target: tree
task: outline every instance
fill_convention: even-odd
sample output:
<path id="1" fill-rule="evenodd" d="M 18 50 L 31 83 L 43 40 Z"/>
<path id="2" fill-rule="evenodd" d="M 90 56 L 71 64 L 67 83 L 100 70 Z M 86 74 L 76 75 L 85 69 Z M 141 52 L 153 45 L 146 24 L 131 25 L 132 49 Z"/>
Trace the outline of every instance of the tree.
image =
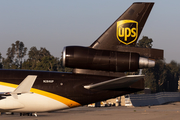
<path id="1" fill-rule="evenodd" d="M 2 60 L 3 60 L 2 54 L 0 52 L 0 69 L 3 68 Z"/>
<path id="2" fill-rule="evenodd" d="M 41 47 L 39 51 L 34 45 L 33 47 L 31 47 L 29 52 L 28 53 L 29 59 L 35 61 L 41 60 L 43 57 L 48 56 L 52 56 L 49 51 L 45 48 L 43 48 Z"/>
<path id="3" fill-rule="evenodd" d="M 151 88 L 152 92 L 169 91 L 177 91 L 178 79 L 180 67 L 177 66 L 180 66 L 175 61 L 171 61 L 171 63 L 167 64 L 166 64 L 164 60 L 157 60 L 154 68 L 150 68 L 144 69 L 142 70 L 142 74 L 146 75 L 145 76 L 145 86 Z M 142 39 L 138 41 L 137 46 L 140 47 L 148 48 L 152 48 L 152 44 L 153 40 L 152 39 L 147 37 L 148 36 L 143 36 L 143 38 Z"/>
<path id="4" fill-rule="evenodd" d="M 153 40 L 152 39 L 147 37 L 148 36 L 142 36 L 144 37 L 140 40 L 138 42 L 136 45 L 138 47 L 148 48 L 152 48 L 153 45 L 152 44 Z"/>
<path id="5" fill-rule="evenodd" d="M 37 70 L 37 64 L 38 65 L 40 65 L 41 62 L 42 64 L 42 60 L 46 59 L 43 57 L 52 57 L 52 56 L 49 51 L 45 48 L 43 48 L 41 47 L 39 51 L 34 45 L 32 48 L 31 46 L 29 53 L 28 51 L 28 55 L 29 57 L 27 61 L 26 60 L 23 66 L 23 69 L 26 65 L 27 67 L 27 63 L 29 65 L 29 69 L 33 70 Z M 39 66 L 38 66 L 38 68 L 41 67 Z M 41 71 L 42 69 L 43 68 L 40 69 Z"/>
<path id="6" fill-rule="evenodd" d="M 169 81 L 168 85 L 169 83 L 169 90 L 172 91 L 177 91 L 178 87 L 179 74 L 180 66 L 176 61 L 172 61 L 168 64 L 167 65 L 167 66 L 170 72 Z"/>
<path id="7" fill-rule="evenodd" d="M 16 40 L 15 44 L 13 43 L 12 42 L 11 47 L 8 48 L 7 52 L 6 56 L 7 54 L 7 58 L 3 60 L 3 64 L 4 68 L 9 69 L 20 69 L 22 65 L 22 61 L 23 57 L 25 57 L 27 50 L 27 48 L 25 47 L 23 42 L 17 41 Z"/>
<path id="8" fill-rule="evenodd" d="M 32 67 L 33 69 L 32 64 L 33 66 L 33 62 L 28 59 L 26 60 L 24 60 L 24 63 L 23 61 L 21 69 L 33 70 Z"/>
<path id="9" fill-rule="evenodd" d="M 35 70 L 40 70 L 53 71 L 57 71 L 58 69 L 57 65 L 58 67 L 58 58 L 54 58 L 53 56 L 45 56 L 40 60 L 42 61 L 38 62 L 35 68 Z"/>
<path id="10" fill-rule="evenodd" d="M 163 90 L 160 89 L 165 89 L 161 86 L 163 86 L 167 79 L 166 72 L 163 71 L 166 70 L 166 66 L 164 61 L 160 60 L 158 60 L 157 62 L 156 60 L 156 64 L 155 67 L 151 68 L 144 69 L 142 70 L 142 74 L 146 75 L 145 76 L 145 87 L 147 87 L 151 88 L 152 93 L 153 92 L 158 92 Z"/>
<path id="11" fill-rule="evenodd" d="M 143 69 L 142 75 L 143 73 L 145 76 L 145 86 L 151 88 L 152 92 L 161 92 L 163 91 L 174 92 L 178 90 L 178 85 L 179 75 L 180 65 L 176 63 L 178 62 L 172 61 L 168 64 L 165 63 L 165 61 L 159 60 L 155 62 L 157 63 L 156 64 L 154 68 L 151 68 Z"/>
<path id="12" fill-rule="evenodd" d="M 6 54 L 7 56 L 7 58 L 2 60 L 4 61 L 3 62 L 4 68 L 8 69 L 11 68 L 12 64 L 13 65 L 15 54 L 15 45 L 13 44 L 10 45 L 13 47 L 9 47 Z"/>
<path id="13" fill-rule="evenodd" d="M 31 47 L 29 52 L 28 53 L 29 58 L 25 61 L 24 62 L 22 66 L 23 69 L 39 70 L 54 71 L 59 71 L 60 63 L 59 59 L 51 55 L 49 51 L 45 48 L 43 48 L 41 47 L 39 51 L 36 47 Z"/>
<path id="14" fill-rule="evenodd" d="M 23 42 L 17 41 L 15 43 L 15 49 L 16 59 L 19 59 L 17 60 L 16 60 L 19 65 L 20 68 L 22 64 L 22 58 L 26 55 L 27 49 L 27 47 L 25 47 Z"/>
<path id="15" fill-rule="evenodd" d="M 28 56 L 29 56 L 27 61 L 25 61 L 24 68 L 25 66 L 29 68 L 26 69 L 32 69 L 33 70 L 35 68 L 38 61 L 39 60 L 40 60 L 39 54 L 39 50 L 37 50 L 37 49 L 35 46 L 31 47 L 29 53 L 28 51 Z M 27 66 L 28 63 L 29 66 Z"/>
<path id="16" fill-rule="evenodd" d="M 63 67 L 62 64 L 61 60 L 59 60 L 59 58 L 52 56 L 49 51 L 45 48 L 42 47 L 38 50 L 35 46 L 31 47 L 29 51 L 28 52 L 28 59 L 23 59 L 25 56 L 27 52 L 27 48 L 25 46 L 23 42 L 17 41 L 16 42 L 11 44 L 11 47 L 8 48 L 7 53 L 7 58 L 2 58 L 1 53 L 0 56 L 0 68 L 11 69 L 21 69 L 36 70 L 40 70 L 55 71 L 72 72 L 72 68 Z"/>

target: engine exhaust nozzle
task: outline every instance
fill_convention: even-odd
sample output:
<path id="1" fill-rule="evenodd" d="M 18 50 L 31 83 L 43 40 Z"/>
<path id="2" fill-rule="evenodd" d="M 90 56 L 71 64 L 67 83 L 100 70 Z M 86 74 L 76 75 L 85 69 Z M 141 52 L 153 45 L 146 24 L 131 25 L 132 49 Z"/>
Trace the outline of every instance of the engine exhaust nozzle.
<path id="1" fill-rule="evenodd" d="M 156 66 L 155 65 L 155 61 L 153 60 L 147 59 L 149 58 L 140 57 L 139 60 L 139 67 L 140 69 L 144 68 L 148 68 Z"/>

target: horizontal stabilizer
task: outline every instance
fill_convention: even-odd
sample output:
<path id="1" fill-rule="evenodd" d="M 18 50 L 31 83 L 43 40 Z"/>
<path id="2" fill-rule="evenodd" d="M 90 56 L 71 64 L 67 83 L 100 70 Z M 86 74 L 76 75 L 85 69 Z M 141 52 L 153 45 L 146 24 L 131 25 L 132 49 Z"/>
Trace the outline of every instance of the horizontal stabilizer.
<path id="1" fill-rule="evenodd" d="M 145 77 L 143 76 L 145 75 L 130 75 L 126 76 L 117 78 L 102 82 L 94 84 L 84 86 L 84 88 L 88 89 L 92 89 L 105 90 L 114 90 L 128 87 L 129 86 L 135 82 Z"/>

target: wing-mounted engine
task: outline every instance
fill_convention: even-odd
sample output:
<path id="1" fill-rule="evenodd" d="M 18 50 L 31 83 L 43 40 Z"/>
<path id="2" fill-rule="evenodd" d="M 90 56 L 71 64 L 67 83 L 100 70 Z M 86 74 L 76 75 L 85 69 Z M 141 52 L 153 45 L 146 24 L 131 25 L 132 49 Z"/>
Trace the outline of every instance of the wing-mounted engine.
<path id="1" fill-rule="evenodd" d="M 106 50 L 99 50 L 87 47 L 73 46 L 68 46 L 70 47 L 65 47 L 63 51 L 63 66 L 74 68 L 89 69 L 94 70 L 111 71 L 118 72 L 122 72 L 137 71 L 138 69 L 145 68 L 154 67 L 155 65 L 155 61 L 149 59 L 144 57 L 139 57 L 141 56 L 137 53 L 131 52 L 122 52 Z"/>

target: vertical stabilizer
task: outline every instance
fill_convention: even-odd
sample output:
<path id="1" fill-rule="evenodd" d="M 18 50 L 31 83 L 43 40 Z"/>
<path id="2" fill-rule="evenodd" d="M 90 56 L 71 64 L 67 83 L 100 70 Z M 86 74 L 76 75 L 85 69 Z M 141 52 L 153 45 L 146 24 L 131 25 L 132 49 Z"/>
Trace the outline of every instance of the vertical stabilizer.
<path id="1" fill-rule="evenodd" d="M 91 48 L 109 50 L 117 50 L 117 46 L 122 45 L 126 45 L 135 46 L 135 45 L 140 34 L 154 4 L 155 3 L 137 2 L 135 3 L 134 3 L 118 18 L 103 34 L 90 46 Z"/>

